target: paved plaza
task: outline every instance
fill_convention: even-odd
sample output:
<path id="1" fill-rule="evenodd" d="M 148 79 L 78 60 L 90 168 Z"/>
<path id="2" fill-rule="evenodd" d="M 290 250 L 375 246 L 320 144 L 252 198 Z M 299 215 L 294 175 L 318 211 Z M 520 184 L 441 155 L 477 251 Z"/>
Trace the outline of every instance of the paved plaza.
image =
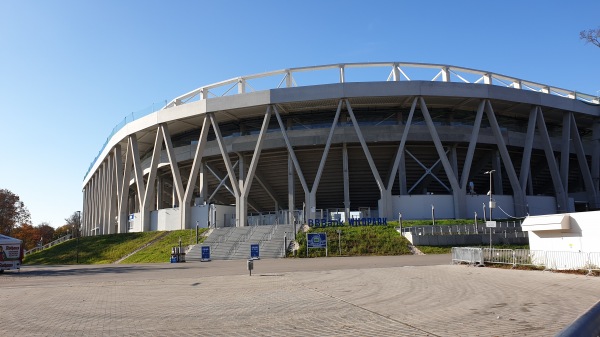
<path id="1" fill-rule="evenodd" d="M 424 256 L 361 257 L 302 259 L 277 259 L 256 261 L 252 277 L 248 275 L 245 260 L 230 261 L 194 262 L 175 264 L 66 266 L 25 266 L 20 273 L 6 272 L 0 276 L 0 336 L 443 336 L 552 336 L 600 300 L 600 278 L 547 272 L 511 270 L 450 265 L 450 255 L 428 255 Z"/>

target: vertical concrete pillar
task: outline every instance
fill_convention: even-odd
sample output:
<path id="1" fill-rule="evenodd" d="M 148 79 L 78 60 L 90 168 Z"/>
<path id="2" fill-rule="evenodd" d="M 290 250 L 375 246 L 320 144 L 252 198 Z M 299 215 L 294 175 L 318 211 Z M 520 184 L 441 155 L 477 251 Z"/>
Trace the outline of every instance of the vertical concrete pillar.
<path id="1" fill-rule="evenodd" d="M 492 166 L 495 171 L 494 175 L 493 173 L 493 177 L 494 189 L 493 194 L 498 195 L 504 195 L 503 186 L 502 172 L 501 157 L 498 150 L 496 150 L 493 155 Z"/>
<path id="2" fill-rule="evenodd" d="M 247 197 L 244 193 L 240 193 L 236 198 L 236 227 L 243 227 L 247 225 Z M 238 171 L 239 169 L 238 178 L 238 182 L 239 190 L 244 191 L 245 170 L 245 164 L 244 155 L 238 154 L 239 159 L 238 162 Z"/>
<path id="3" fill-rule="evenodd" d="M 204 163 L 201 163 L 199 167 L 199 187 L 198 185 L 199 191 L 199 195 L 201 203 L 205 202 L 206 201 L 207 193 L 207 185 L 206 180 L 205 167 Z"/>
<path id="4" fill-rule="evenodd" d="M 570 154 L 571 136 L 570 132 L 571 126 L 571 114 L 572 113 L 568 112 L 563 113 L 562 134 L 561 154 L 560 171 L 561 178 L 565 192 L 568 194 L 568 189 L 569 166 Z"/>
<path id="5" fill-rule="evenodd" d="M 406 195 L 408 194 L 407 190 L 406 171 L 405 159 L 405 155 L 403 152 L 399 162 L 398 172 L 400 195 Z"/>
<path id="6" fill-rule="evenodd" d="M 600 119 L 596 119 L 593 125 L 592 148 L 593 150 L 592 155 L 591 172 L 594 188 L 596 191 L 596 195 L 600 197 Z M 600 200 L 595 200 L 595 205 L 591 205 L 593 209 L 600 209 Z"/>
<path id="7" fill-rule="evenodd" d="M 343 152 L 343 174 L 344 196 L 344 214 L 347 222 L 350 218 L 350 201 L 349 178 L 349 173 L 348 154 L 347 145 L 344 141 L 342 150 Z"/>
<path id="8" fill-rule="evenodd" d="M 289 216 L 288 220 L 290 224 L 294 224 L 296 220 L 294 216 L 295 206 L 295 176 L 294 165 L 290 154 L 288 152 L 288 171 L 287 169 L 288 175 L 288 204 Z"/>

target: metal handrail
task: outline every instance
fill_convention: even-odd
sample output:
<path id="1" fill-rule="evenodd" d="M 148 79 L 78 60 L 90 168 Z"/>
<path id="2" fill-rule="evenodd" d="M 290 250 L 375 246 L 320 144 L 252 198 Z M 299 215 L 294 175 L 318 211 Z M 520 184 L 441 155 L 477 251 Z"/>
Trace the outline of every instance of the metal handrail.
<path id="1" fill-rule="evenodd" d="M 337 70 L 339 76 L 333 80 L 328 80 L 326 76 L 316 83 L 311 83 L 306 85 L 341 83 L 348 82 L 346 69 L 363 68 L 385 68 L 391 70 L 385 81 L 432 81 L 455 82 L 492 85 L 537 92 L 583 101 L 587 103 L 600 104 L 600 97 L 575 91 L 526 80 L 493 72 L 449 65 L 405 62 L 371 62 L 369 63 L 344 63 L 302 67 L 290 68 L 237 77 L 206 85 L 179 96 L 167 103 L 161 108 L 155 109 L 153 104 L 151 109 L 147 109 L 137 117 L 138 119 L 151 113 L 195 101 L 194 98 L 201 100 L 210 98 L 210 94 L 214 97 L 229 96 L 246 93 L 249 88 L 250 92 L 257 91 L 250 83 L 254 80 L 270 78 L 278 79 L 282 77 L 277 85 L 262 88 L 258 90 L 279 89 L 285 81 L 285 87 L 299 86 L 294 75 L 301 73 L 317 72 L 327 70 Z M 95 159 L 91 163 L 83 179 L 85 179 L 106 147 L 110 138 L 126 125 L 136 119 L 132 112 L 131 118 L 127 117 L 114 127 Z M 424 77 L 422 69 L 437 71 L 433 77 Z M 225 89 L 224 93 L 220 94 L 214 93 L 219 89 Z M 417 69 L 417 73 L 409 73 L 409 69 Z M 362 78 L 361 81 L 369 81 Z M 232 89 L 237 86 L 237 90 Z"/>
<path id="2" fill-rule="evenodd" d="M 71 239 L 72 238 L 72 234 L 68 234 L 55 240 L 42 246 L 37 246 L 29 250 L 23 252 L 25 256 L 51 247 L 55 245 L 66 241 Z"/>

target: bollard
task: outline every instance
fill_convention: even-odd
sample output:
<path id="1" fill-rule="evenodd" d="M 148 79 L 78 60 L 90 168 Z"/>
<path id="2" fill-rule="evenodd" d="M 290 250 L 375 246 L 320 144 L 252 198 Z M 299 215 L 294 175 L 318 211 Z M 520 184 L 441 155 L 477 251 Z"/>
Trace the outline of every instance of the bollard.
<path id="1" fill-rule="evenodd" d="M 253 275 L 252 274 L 253 266 L 253 262 L 255 262 L 251 259 L 250 259 L 248 260 L 247 261 L 247 268 L 249 272 L 249 276 Z"/>

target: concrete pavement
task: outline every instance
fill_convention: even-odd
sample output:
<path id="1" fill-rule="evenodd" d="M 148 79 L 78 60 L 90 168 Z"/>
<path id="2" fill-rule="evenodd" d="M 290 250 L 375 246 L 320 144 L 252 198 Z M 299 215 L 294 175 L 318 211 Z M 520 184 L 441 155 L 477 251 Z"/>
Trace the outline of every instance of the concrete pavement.
<path id="1" fill-rule="evenodd" d="M 248 275 L 245 260 L 201 262 L 174 264 L 67 266 L 25 266 L 20 274 L 8 272 L 0 276 L 0 311 L 2 315 L 0 335 L 41 336 L 207 336 L 255 335 L 260 336 L 499 336 L 552 336 L 597 302 L 600 297 L 600 278 L 548 272 L 509 270 L 450 265 L 450 255 L 427 255 L 421 256 L 360 257 L 304 259 L 276 259 L 256 261 L 252 277 Z"/>

